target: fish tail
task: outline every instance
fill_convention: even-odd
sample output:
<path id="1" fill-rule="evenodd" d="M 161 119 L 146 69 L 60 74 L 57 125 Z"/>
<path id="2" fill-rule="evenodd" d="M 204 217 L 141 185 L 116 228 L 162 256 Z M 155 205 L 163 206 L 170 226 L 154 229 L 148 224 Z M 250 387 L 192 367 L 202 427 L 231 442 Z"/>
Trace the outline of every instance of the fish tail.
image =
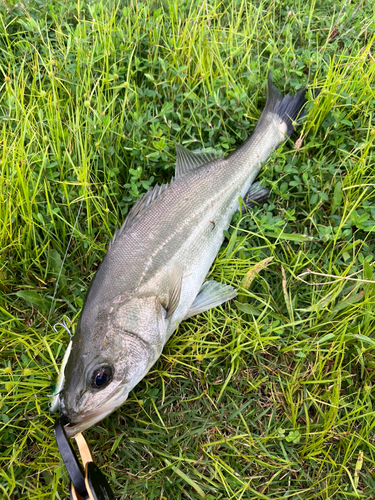
<path id="1" fill-rule="evenodd" d="M 298 121 L 306 114 L 306 110 L 303 109 L 307 101 L 305 96 L 306 92 L 306 87 L 302 88 L 293 96 L 289 94 L 285 96 L 282 95 L 272 82 L 272 72 L 269 70 L 268 78 L 267 101 L 260 121 L 261 123 L 263 117 L 270 113 L 276 115 L 280 118 L 280 132 L 284 133 L 285 135 L 290 136 L 298 125 Z"/>

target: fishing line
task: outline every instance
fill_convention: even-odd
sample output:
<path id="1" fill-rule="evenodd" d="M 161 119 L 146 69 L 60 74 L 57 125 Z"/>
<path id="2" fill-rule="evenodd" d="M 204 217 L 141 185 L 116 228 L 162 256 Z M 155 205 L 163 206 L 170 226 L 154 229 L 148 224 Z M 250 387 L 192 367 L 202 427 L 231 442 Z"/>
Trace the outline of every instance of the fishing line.
<path id="1" fill-rule="evenodd" d="M 50 319 L 52 312 L 52 310 L 55 304 L 55 299 L 59 282 L 65 261 L 72 241 L 74 234 L 78 221 L 83 206 L 84 198 L 83 196 L 79 208 L 73 227 L 64 256 L 63 257 L 60 269 L 57 278 L 50 308 L 47 320 L 46 328 L 46 332 L 49 326 Z M 64 327 L 68 331 L 70 338 L 72 337 L 71 333 L 66 324 L 63 317 L 63 323 L 57 323 L 52 327 L 56 331 L 54 326 L 60 325 Z"/>
<path id="2" fill-rule="evenodd" d="M 52 399 L 49 405 L 50 412 L 54 412 L 58 411 L 59 401 L 59 395 L 62 389 L 64 381 L 64 370 L 72 348 L 72 338 L 73 336 L 68 326 L 72 323 L 67 315 L 63 315 L 62 321 L 57 323 L 52 326 L 53 330 L 57 333 L 57 326 L 62 326 L 69 335 L 70 339 L 69 343 L 66 349 L 56 384 L 52 389 L 52 394 L 47 394 L 47 397 L 53 398 Z M 46 333 L 50 324 L 50 319 L 55 302 L 58 286 L 62 271 L 74 234 L 82 208 L 84 200 L 84 196 L 83 195 L 78 211 L 66 249 L 57 278 L 50 308 L 47 320 L 46 329 Z"/>
<path id="3" fill-rule="evenodd" d="M 65 315 L 63 315 L 62 321 L 52 326 L 53 330 L 57 333 L 57 326 L 62 326 L 69 335 L 70 339 L 69 343 L 65 352 L 61 367 L 58 376 L 55 387 L 54 386 L 51 393 L 46 396 L 52 398 L 49 408 L 52 413 L 58 411 L 59 401 L 59 395 L 62 389 L 64 381 L 64 370 L 72 348 L 72 338 L 73 336 L 68 326 L 71 322 L 69 318 Z M 75 220 L 65 253 L 63 257 L 59 272 L 57 278 L 50 308 L 47 320 L 46 331 L 47 331 L 50 324 L 50 319 L 55 302 L 58 286 L 62 271 L 74 234 L 82 208 L 84 200 L 84 196 L 83 195 Z"/>

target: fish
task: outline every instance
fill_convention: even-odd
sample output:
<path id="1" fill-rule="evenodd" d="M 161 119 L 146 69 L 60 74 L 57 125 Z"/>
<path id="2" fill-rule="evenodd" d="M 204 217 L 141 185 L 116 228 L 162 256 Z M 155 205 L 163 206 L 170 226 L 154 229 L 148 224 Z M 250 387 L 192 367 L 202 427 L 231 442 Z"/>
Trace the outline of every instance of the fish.
<path id="1" fill-rule="evenodd" d="M 207 151 L 193 152 L 176 143 L 176 165 L 174 179 L 168 184 L 155 185 L 135 203 L 121 227 L 115 234 L 89 288 L 72 342 L 64 359 L 64 366 L 60 372 L 59 391 L 54 395 L 53 408 L 61 413 L 66 423 L 65 430 L 68 437 L 72 437 L 102 420 L 125 402 L 129 393 L 145 376 L 161 355 L 163 347 L 181 322 L 190 317 L 218 306 L 235 297 L 237 293 L 236 288 L 205 278 L 224 240 L 224 232 L 230 225 L 233 214 L 239 209 L 240 198 L 247 199 L 249 204 L 265 197 L 264 189 L 254 182 L 263 164 L 274 150 L 290 136 L 304 111 L 306 102 L 306 88 L 302 88 L 294 95 L 283 96 L 272 83 L 272 73 L 269 71 L 266 104 L 252 135 L 225 159 Z"/>

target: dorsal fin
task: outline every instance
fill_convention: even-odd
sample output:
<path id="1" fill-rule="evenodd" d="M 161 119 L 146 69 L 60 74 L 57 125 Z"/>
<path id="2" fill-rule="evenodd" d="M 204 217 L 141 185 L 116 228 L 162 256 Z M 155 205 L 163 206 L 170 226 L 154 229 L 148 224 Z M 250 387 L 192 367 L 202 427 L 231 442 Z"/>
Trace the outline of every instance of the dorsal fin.
<path id="1" fill-rule="evenodd" d="M 175 179 L 210 162 L 218 158 L 218 155 L 214 152 L 196 152 L 190 151 L 179 144 L 175 142 L 176 152 L 176 162 Z"/>
<path id="2" fill-rule="evenodd" d="M 112 240 L 110 243 L 109 248 L 115 243 L 116 239 L 138 219 L 146 210 L 171 184 L 164 184 L 160 185 L 156 184 L 155 186 L 150 188 L 146 193 L 139 198 L 129 212 L 121 227 L 117 230 L 116 230 Z"/>

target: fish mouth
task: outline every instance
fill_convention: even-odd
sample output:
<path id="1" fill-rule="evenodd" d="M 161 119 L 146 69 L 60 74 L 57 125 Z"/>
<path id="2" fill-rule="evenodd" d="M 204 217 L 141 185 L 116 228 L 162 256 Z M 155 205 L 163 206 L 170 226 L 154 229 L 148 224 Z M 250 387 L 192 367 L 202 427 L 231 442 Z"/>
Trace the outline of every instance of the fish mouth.
<path id="1" fill-rule="evenodd" d="M 104 400 L 98 406 L 93 409 L 74 416 L 73 418 L 69 418 L 69 413 L 65 412 L 63 408 L 61 408 L 61 417 L 67 422 L 64 428 L 68 438 L 72 438 L 77 434 L 85 430 L 102 420 L 120 406 L 125 400 L 127 398 L 128 392 L 124 396 L 120 398 L 123 394 L 123 390 L 119 387 L 117 390 Z"/>
<path id="2" fill-rule="evenodd" d="M 74 436 L 92 426 L 103 419 L 107 416 L 117 408 L 117 406 L 112 408 L 105 412 L 100 411 L 93 415 L 94 412 L 90 412 L 82 415 L 79 421 L 75 422 L 69 421 L 64 427 L 66 434 L 68 438 L 73 438 Z M 68 420 L 67 416 L 62 412 L 62 417 Z"/>

